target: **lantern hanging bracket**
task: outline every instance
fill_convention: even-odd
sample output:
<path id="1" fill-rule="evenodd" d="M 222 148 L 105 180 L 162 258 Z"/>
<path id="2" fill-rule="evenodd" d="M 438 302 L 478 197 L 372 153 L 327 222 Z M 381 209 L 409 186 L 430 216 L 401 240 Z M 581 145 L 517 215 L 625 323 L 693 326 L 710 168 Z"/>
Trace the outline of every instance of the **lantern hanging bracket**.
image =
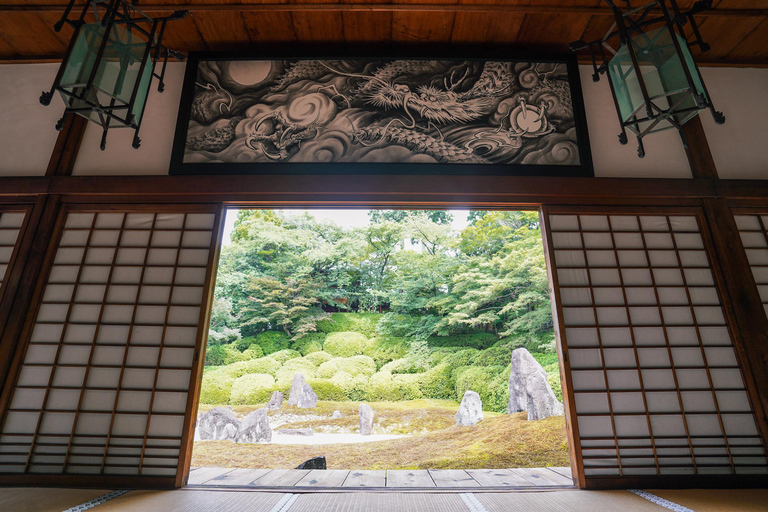
<path id="1" fill-rule="evenodd" d="M 53 27 L 58 32 L 66 25 L 73 29 L 73 34 L 50 91 L 44 91 L 40 97 L 40 104 L 49 105 L 57 91 L 65 102 L 65 112 L 55 127 L 61 131 L 68 116 L 72 114 L 80 115 L 102 127 L 101 150 L 105 149 L 107 134 L 110 128 L 132 128 L 134 132 L 132 147 L 138 148 L 141 142 L 138 135 L 153 78 L 158 78 L 158 91 L 163 92 L 166 67 L 169 58 L 184 60 L 184 55 L 169 49 L 162 44 L 167 22 L 183 19 L 187 14 L 187 10 L 178 10 L 167 16 L 151 18 L 137 7 L 138 0 L 87 0 L 77 14 L 71 16 L 78 0 L 70 0 L 61 17 Z"/>

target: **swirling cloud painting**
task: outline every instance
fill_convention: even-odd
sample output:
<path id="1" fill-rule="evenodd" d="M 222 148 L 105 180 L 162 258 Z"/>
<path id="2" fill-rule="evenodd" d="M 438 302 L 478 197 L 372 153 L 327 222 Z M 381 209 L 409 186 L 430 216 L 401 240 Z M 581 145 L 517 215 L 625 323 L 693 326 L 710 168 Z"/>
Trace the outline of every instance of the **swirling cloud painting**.
<path id="1" fill-rule="evenodd" d="M 200 60 L 197 66 L 183 148 L 183 164 L 228 163 L 382 163 L 578 166 L 582 162 L 568 71 L 565 63 L 474 60 L 346 60 Z"/>

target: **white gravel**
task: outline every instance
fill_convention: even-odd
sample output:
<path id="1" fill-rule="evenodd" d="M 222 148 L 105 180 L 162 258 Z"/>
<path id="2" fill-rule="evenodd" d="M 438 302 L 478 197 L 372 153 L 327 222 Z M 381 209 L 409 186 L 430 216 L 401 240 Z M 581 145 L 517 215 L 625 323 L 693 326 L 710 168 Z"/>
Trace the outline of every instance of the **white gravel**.
<path id="1" fill-rule="evenodd" d="M 381 434 L 373 434 L 365 436 L 347 433 L 341 434 L 332 434 L 316 433 L 312 436 L 288 435 L 281 435 L 274 432 L 270 444 L 314 445 L 337 444 L 365 443 L 397 439 L 401 438 L 410 437 L 405 435 Z"/>

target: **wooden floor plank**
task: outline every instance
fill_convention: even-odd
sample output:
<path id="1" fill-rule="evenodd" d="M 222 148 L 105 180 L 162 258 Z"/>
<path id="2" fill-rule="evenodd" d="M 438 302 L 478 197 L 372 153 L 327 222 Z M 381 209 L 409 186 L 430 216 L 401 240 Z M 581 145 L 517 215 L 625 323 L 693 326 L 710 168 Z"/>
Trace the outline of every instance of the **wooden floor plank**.
<path id="1" fill-rule="evenodd" d="M 344 487 L 386 487 L 386 470 L 354 470 L 351 471 L 342 485 Z"/>
<path id="2" fill-rule="evenodd" d="M 572 472 L 570 467 L 548 467 L 549 470 L 559 474 L 565 477 L 571 481 L 572 483 Z"/>
<path id="3" fill-rule="evenodd" d="M 467 473 L 483 486 L 490 487 L 531 487 L 536 485 L 534 483 L 509 469 L 476 469 L 474 470 L 467 470 Z"/>
<path id="4" fill-rule="evenodd" d="M 305 477 L 310 470 L 282 469 L 275 469 L 255 481 L 251 485 L 256 486 L 285 487 L 293 486 L 303 478 Z"/>
<path id="5" fill-rule="evenodd" d="M 387 470 L 387 487 L 436 487 L 435 483 L 430 476 L 428 470 Z"/>
<path id="6" fill-rule="evenodd" d="M 568 480 L 563 476 L 556 473 L 545 468 L 518 468 L 511 471 L 518 473 L 524 478 L 531 481 L 536 485 L 544 486 L 561 485 L 572 485 L 572 481 Z"/>
<path id="7" fill-rule="evenodd" d="M 464 470 L 428 470 L 429 473 L 437 487 L 479 487 L 480 485 L 473 477 Z"/>
<path id="8" fill-rule="evenodd" d="M 266 469 L 248 469 L 240 468 L 231 471 L 206 482 L 206 485 L 229 486 L 245 486 L 252 485 L 254 481 L 262 477 L 272 470 Z"/>
<path id="9" fill-rule="evenodd" d="M 314 469 L 305 475 L 295 486 L 300 487 L 340 487 L 346 479 L 349 473 L 349 470 L 322 470 Z"/>
<path id="10" fill-rule="evenodd" d="M 222 468 L 212 467 L 210 468 L 206 467 L 204 468 L 200 468 L 193 472 L 191 472 L 188 481 L 188 485 L 200 485 L 206 483 L 210 480 L 223 475 L 234 470 L 233 468 Z"/>

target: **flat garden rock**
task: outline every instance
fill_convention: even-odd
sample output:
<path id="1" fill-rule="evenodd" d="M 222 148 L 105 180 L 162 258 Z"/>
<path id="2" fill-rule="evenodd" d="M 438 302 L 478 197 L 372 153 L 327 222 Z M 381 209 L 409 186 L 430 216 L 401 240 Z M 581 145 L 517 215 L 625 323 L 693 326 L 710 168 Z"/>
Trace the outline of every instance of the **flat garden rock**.
<path id="1" fill-rule="evenodd" d="M 333 413 L 331 418 L 333 419 L 337 419 L 341 418 L 341 414 L 340 411 L 336 410 Z"/>
<path id="2" fill-rule="evenodd" d="M 542 419 L 552 416 L 560 415 L 564 413 L 563 405 L 558 401 L 549 385 L 546 372 L 542 367 L 525 348 L 518 348 L 511 353 L 511 369 L 509 381 L 510 398 L 507 412 L 512 413 L 524 411 L 528 412 L 528 421 Z"/>
<path id="3" fill-rule="evenodd" d="M 220 407 L 216 407 L 205 413 L 198 419 L 196 430 L 196 437 L 202 440 L 234 440 L 240 427 L 241 422 L 232 412 L 230 407 L 224 408 Z"/>
<path id="4" fill-rule="evenodd" d="M 266 409 L 271 410 L 276 410 L 282 408 L 283 398 L 284 396 L 282 392 L 278 391 L 274 391 L 270 398 L 270 400 L 266 406 Z"/>
<path id="5" fill-rule="evenodd" d="M 313 436 L 314 432 L 312 428 L 301 428 L 297 429 L 279 429 L 276 434 L 283 435 L 292 435 L 309 436 Z"/>
<path id="6" fill-rule="evenodd" d="M 373 429 L 373 425 L 374 413 L 371 407 L 367 404 L 361 403 L 359 407 L 359 433 L 362 435 L 370 435 Z"/>
<path id="7" fill-rule="evenodd" d="M 288 403 L 288 405 L 295 405 L 300 408 L 312 408 L 316 407 L 318 398 L 317 395 L 312 388 L 305 380 L 303 374 L 299 373 L 296 373 L 293 378 Z"/>
<path id="8" fill-rule="evenodd" d="M 272 437 L 272 431 L 269 425 L 266 408 L 261 408 L 252 412 L 243 420 L 234 440 L 238 443 L 247 443 L 270 442 Z"/>
<path id="9" fill-rule="evenodd" d="M 479 422 L 484 419 L 484 415 L 482 411 L 482 402 L 479 394 L 471 390 L 467 390 L 464 395 L 456 415 L 456 424 L 460 426 L 470 426 L 475 425 Z"/>

